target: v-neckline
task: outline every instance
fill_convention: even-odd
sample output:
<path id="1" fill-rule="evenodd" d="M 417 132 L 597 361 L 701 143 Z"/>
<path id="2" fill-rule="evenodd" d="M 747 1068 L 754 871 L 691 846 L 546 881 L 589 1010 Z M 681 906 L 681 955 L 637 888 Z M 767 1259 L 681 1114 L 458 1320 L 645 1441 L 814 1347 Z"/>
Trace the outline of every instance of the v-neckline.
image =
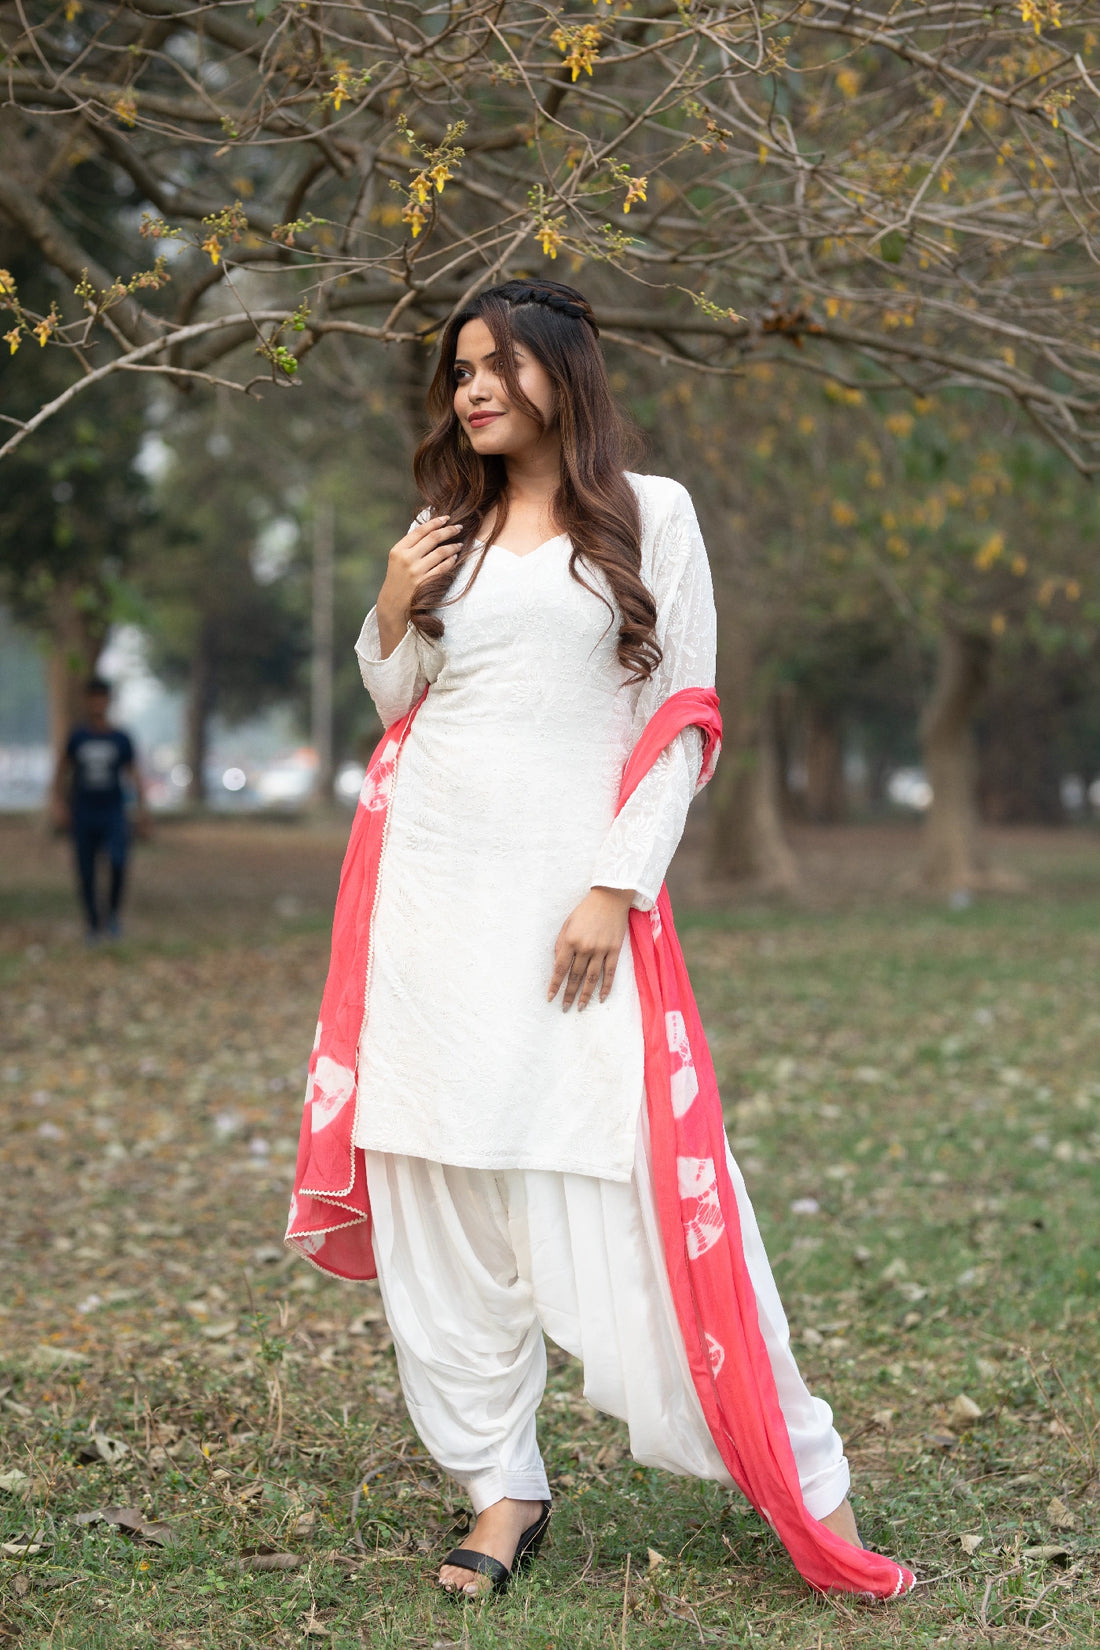
<path id="1" fill-rule="evenodd" d="M 522 562 L 530 559 L 549 545 L 557 542 L 568 535 L 560 533 L 543 541 L 529 552 L 521 553 L 514 552 L 498 541 L 493 541 L 487 547 L 481 539 L 474 540 L 476 543 L 490 550 L 494 549 L 499 550 L 515 562 Z"/>

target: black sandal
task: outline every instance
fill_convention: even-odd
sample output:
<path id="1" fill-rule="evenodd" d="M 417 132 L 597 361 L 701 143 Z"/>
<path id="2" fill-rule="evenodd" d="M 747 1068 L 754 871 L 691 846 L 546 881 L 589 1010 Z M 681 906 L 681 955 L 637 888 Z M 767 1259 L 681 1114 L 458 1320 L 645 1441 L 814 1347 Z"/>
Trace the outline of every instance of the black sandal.
<path id="1" fill-rule="evenodd" d="M 441 1562 L 442 1567 L 448 1565 L 469 1570 L 476 1574 L 484 1574 L 490 1577 L 494 1594 L 504 1594 L 515 1572 L 528 1568 L 539 1552 L 551 1515 L 551 1502 L 542 1502 L 543 1510 L 538 1520 L 526 1529 L 519 1537 L 511 1569 L 491 1556 L 471 1549 L 457 1548 L 448 1553 Z M 468 1598 L 463 1589 L 454 1588 L 454 1592 Z"/>

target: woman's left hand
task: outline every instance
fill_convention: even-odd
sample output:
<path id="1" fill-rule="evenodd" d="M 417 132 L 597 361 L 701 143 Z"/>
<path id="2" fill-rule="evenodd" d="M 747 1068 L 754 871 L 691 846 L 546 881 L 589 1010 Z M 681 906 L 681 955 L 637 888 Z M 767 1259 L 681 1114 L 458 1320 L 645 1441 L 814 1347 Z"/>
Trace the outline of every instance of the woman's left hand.
<path id="1" fill-rule="evenodd" d="M 605 1001 L 613 984 L 619 956 L 626 933 L 633 891 L 595 886 L 573 911 L 561 928 L 555 946 L 555 966 L 548 993 L 548 1001 L 553 1001 L 564 981 L 563 1011 L 568 1011 L 576 998 L 579 1011 L 586 1006 L 601 981 L 599 1001 Z"/>

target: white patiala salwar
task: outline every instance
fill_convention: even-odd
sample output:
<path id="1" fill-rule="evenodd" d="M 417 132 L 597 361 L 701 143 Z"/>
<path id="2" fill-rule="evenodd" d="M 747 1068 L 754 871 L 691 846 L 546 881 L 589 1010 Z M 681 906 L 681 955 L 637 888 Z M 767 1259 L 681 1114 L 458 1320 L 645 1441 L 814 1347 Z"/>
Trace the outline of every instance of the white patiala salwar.
<path id="1" fill-rule="evenodd" d="M 628 1423 L 630 1452 L 640 1464 L 732 1485 L 705 1421 L 686 1362 L 668 1281 L 651 1185 L 644 1114 L 640 1116 L 634 1173 L 627 1184 L 588 1176 L 529 1170 L 479 1171 L 385 1153 L 366 1153 L 378 1277 L 410 1418 L 431 1456 L 467 1490 L 476 1513 L 500 1499 L 547 1500 L 551 1493 L 536 1438 L 536 1414 L 547 1376 L 544 1335 L 583 1363 L 585 1396 L 594 1408 Z M 741 1216 L 745 1257 L 758 1304 L 761 1325 L 807 1508 L 818 1519 L 835 1509 L 849 1492 L 849 1467 L 827 1403 L 807 1391 L 790 1348 L 788 1327 L 743 1180 L 731 1156 L 730 1170 Z"/>
<path id="2" fill-rule="evenodd" d="M 624 760 L 657 707 L 679 690 L 714 685 L 715 616 L 707 558 L 688 494 L 667 478 L 630 476 L 642 514 L 642 577 L 654 596 L 663 661 L 648 681 L 630 685 L 617 656 L 618 621 L 608 586 L 582 562 L 580 570 L 606 601 L 570 577 L 568 538 L 553 538 L 522 559 L 493 544 L 472 583 L 464 569 L 438 644 L 409 630 L 387 659 L 381 659 L 375 612 L 367 616 L 357 647 L 363 679 L 388 727 L 430 689 L 405 739 L 390 801 L 360 1039 L 354 1142 L 365 1154 L 376 1266 L 410 1417 L 433 1458 L 466 1487 L 478 1512 L 502 1497 L 549 1498 L 534 1428 L 546 1370 L 543 1334 L 583 1361 L 585 1394 L 596 1408 L 627 1422 L 633 1456 L 648 1465 L 730 1484 L 692 1384 L 669 1287 L 655 1209 L 644 1106 L 643 1030 L 629 942 L 624 945 L 609 1000 L 566 1012 L 545 1000 L 559 927 L 593 885 L 635 890 L 635 907 L 654 905 L 699 777 L 702 749 L 697 729 L 685 729 L 659 757 L 619 813 L 615 810 Z M 847 1495 L 848 1469 L 828 1405 L 808 1393 L 790 1349 L 788 1329 L 743 1181 L 731 1159 L 749 1273 L 807 1508 L 820 1518 Z"/>

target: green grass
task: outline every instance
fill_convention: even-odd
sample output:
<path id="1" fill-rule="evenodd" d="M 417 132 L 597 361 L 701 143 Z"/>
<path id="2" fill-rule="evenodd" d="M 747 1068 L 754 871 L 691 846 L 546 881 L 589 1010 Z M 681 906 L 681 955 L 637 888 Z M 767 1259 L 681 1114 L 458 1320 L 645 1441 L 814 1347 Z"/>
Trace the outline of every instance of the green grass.
<path id="1" fill-rule="evenodd" d="M 1096 1382 L 1100 1285 L 1099 887 L 1038 860 L 1033 894 L 953 912 L 893 899 L 828 911 L 734 907 L 683 922 L 684 942 L 723 1085 L 731 1136 L 755 1200 L 807 1379 L 830 1400 L 849 1447 L 863 1539 L 913 1564 L 922 1585 L 888 1609 L 811 1596 L 770 1534 L 734 1495 L 635 1466 L 619 1425 L 587 1411 L 575 1365 L 554 1353 L 541 1437 L 559 1500 L 544 1557 L 505 1600 L 460 1606 L 432 1588 L 432 1565 L 462 1526 L 462 1498 L 423 1454 L 405 1418 L 376 1290 L 340 1288 L 278 1253 L 300 1092 L 323 970 L 324 934 L 273 928 L 264 906 L 200 912 L 185 956 L 170 956 L 139 936 L 122 952 L 88 957 L 48 929 L 8 990 L 4 1181 L 15 1189 L 3 1235 L 0 1474 L 18 1467 L 28 1481 L 0 1495 L 2 1541 L 42 1531 L 40 1553 L 1 1561 L 0 1632 L 29 1650 L 245 1650 L 245 1646 L 512 1647 L 521 1650 L 671 1650 L 696 1644 L 788 1648 L 1092 1645 L 1100 1641 Z M 163 1549 L 73 1515 L 114 1505 L 170 1523 L 177 1541 Z M 263 1547 L 294 1554 L 293 1570 L 250 1572 L 241 1556 Z M 93 1427 L 127 1445 L 118 1462 L 84 1461 Z M 982 1411 L 969 1421 L 951 1407 L 963 1394 Z M 84 1361 L 47 1365 L 58 1347 Z"/>

